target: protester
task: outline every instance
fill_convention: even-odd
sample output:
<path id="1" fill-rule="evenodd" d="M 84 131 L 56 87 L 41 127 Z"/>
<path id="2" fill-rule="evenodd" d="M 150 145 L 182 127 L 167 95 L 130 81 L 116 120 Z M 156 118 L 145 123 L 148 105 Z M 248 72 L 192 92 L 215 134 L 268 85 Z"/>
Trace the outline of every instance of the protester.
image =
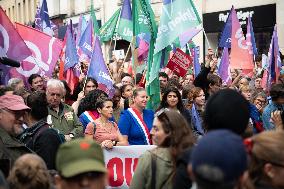
<path id="1" fill-rule="evenodd" d="M 112 146 L 123 146 L 128 145 L 127 141 L 121 134 L 116 123 L 108 120 L 111 119 L 113 115 L 113 104 L 111 99 L 101 99 L 103 100 L 98 100 L 96 104 L 97 110 L 99 114 L 99 118 L 98 118 L 92 122 L 88 123 L 85 130 L 85 138 L 93 139 L 94 140 L 100 144 L 103 148 L 110 149 L 114 147 Z"/>
<path id="2" fill-rule="evenodd" d="M 131 85 L 132 85 L 133 87 L 134 83 L 132 76 L 130 74 L 124 73 L 121 78 L 121 82 L 122 86 L 124 85 L 128 85 L 126 84 Z"/>
<path id="3" fill-rule="evenodd" d="M 34 154 L 26 154 L 17 159 L 14 165 L 8 178 L 8 182 L 11 189 L 50 189 L 51 187 L 51 180 L 46 166 L 43 160 L 38 156 Z"/>
<path id="4" fill-rule="evenodd" d="M 175 165 L 178 156 L 182 154 L 186 149 L 193 146 L 193 138 L 190 129 L 182 115 L 175 111 L 164 109 L 162 109 L 156 113 L 154 118 L 153 127 L 151 131 L 151 135 L 153 140 L 153 144 L 158 146 L 152 150 L 146 151 L 139 159 L 138 164 L 134 173 L 131 183 L 130 188 L 134 189 L 139 188 L 150 189 L 155 188 L 159 189 L 160 188 L 166 189 L 167 188 L 172 188 L 175 175 L 176 172 Z"/>
<path id="5" fill-rule="evenodd" d="M 191 126 L 191 119 L 190 121 L 191 116 L 188 110 L 184 107 L 180 93 L 176 87 L 171 86 L 166 88 L 161 101 L 160 106 L 158 109 L 158 111 L 161 109 L 168 108 L 169 110 L 173 110 L 178 112 L 183 115 L 183 116 L 187 121 L 188 126 Z"/>
<path id="6" fill-rule="evenodd" d="M 113 115 L 116 123 L 118 123 L 118 122 L 120 118 L 121 109 L 120 105 L 121 95 L 121 90 L 115 85 L 114 84 L 115 91 L 114 95 L 112 99 L 113 105 Z"/>
<path id="7" fill-rule="evenodd" d="M 249 103 L 250 115 L 249 123 L 249 127 L 247 128 L 251 128 L 252 131 L 250 132 L 257 133 L 262 132 L 264 130 L 263 126 L 262 117 L 261 119 L 261 114 L 258 110 L 256 106 L 254 104 L 250 103 L 251 99 L 251 90 L 249 86 L 250 85 L 243 85 L 240 87 L 240 91 L 241 93 Z"/>
<path id="8" fill-rule="evenodd" d="M 38 74 L 32 74 L 28 79 L 28 84 L 29 82 L 31 91 L 44 90 L 44 81 L 42 77 Z"/>
<path id="9" fill-rule="evenodd" d="M 167 85 L 169 79 L 168 75 L 164 72 L 159 72 L 159 75 L 160 87 L 162 91 Z"/>
<path id="10" fill-rule="evenodd" d="M 253 96 L 251 102 L 255 105 L 259 112 L 262 114 L 263 112 L 264 107 L 267 105 L 266 95 L 263 91 L 258 93 L 254 95 Z"/>
<path id="11" fill-rule="evenodd" d="M 280 131 L 271 131 L 263 132 L 259 134 L 245 140 L 245 142 L 250 160 L 248 171 L 248 175 L 249 177 L 246 188 L 256 189 L 283 188 L 284 186 L 283 174 L 284 160 L 283 149 L 284 151 L 284 144 L 283 140 L 284 136 L 284 130 Z"/>
<path id="12" fill-rule="evenodd" d="M 125 84 L 127 85 L 122 85 L 121 89 L 120 87 L 121 93 L 121 98 L 122 96 L 120 103 L 121 109 L 123 110 L 129 108 L 132 102 L 131 103 L 131 99 L 133 95 L 133 86 L 130 84 Z"/>
<path id="13" fill-rule="evenodd" d="M 32 150 L 44 160 L 46 164 L 48 169 L 55 169 L 55 158 L 57 150 L 59 146 L 62 142 L 58 133 L 55 129 L 50 129 L 50 125 L 46 124 L 46 119 L 48 115 L 48 105 L 46 95 L 43 91 L 35 91 L 28 96 L 26 100 L 26 104 L 32 109 L 24 115 L 24 120 L 28 127 L 21 135 L 19 138 L 21 142 L 25 143 L 28 148 Z"/>
<path id="14" fill-rule="evenodd" d="M 25 85 L 22 79 L 16 78 L 12 78 L 8 81 L 8 85 L 7 86 L 12 88 L 14 92 L 15 91 L 18 91 L 26 87 L 25 86 Z"/>
<path id="15" fill-rule="evenodd" d="M 191 157 L 189 161 L 189 171 L 191 178 L 195 181 L 197 185 L 197 189 L 242 189 L 242 181 L 245 177 L 245 172 L 247 169 L 247 156 L 244 144 L 241 137 L 228 130 L 218 130 L 216 131 L 212 131 L 199 140 L 198 144 L 193 148 Z"/>
<path id="16" fill-rule="evenodd" d="M 99 115 L 96 109 L 96 102 L 100 99 L 107 98 L 107 94 L 101 90 L 97 89 L 94 90 L 90 92 L 86 96 L 81 102 L 79 106 L 78 111 L 80 121 L 85 129 L 88 123 L 90 122 L 94 122 L 99 116 Z"/>
<path id="17" fill-rule="evenodd" d="M 216 92 L 220 89 L 222 83 L 222 79 L 218 76 L 214 74 L 210 73 L 211 69 L 214 69 L 210 67 L 211 62 L 214 62 L 214 57 L 212 49 L 208 49 L 208 55 L 206 55 L 206 60 L 204 68 L 201 71 L 196 77 L 193 83 L 196 87 L 200 87 L 204 91 L 206 99 L 208 99 L 210 94 L 211 95 L 214 94 Z"/>
<path id="18" fill-rule="evenodd" d="M 236 91 L 231 89 L 223 89 L 211 96 L 207 102 L 205 107 L 204 118 L 204 126 L 207 131 L 218 129 L 228 129 L 240 135 L 244 135 L 248 125 L 249 117 L 249 104 L 247 100 L 240 94 Z"/>
<path id="19" fill-rule="evenodd" d="M 17 158 L 26 153 L 31 153 L 31 150 L 17 140 L 16 137 L 24 131 L 22 126 L 24 122 L 24 116 L 25 112 L 31 109 L 27 106 L 26 106 L 22 97 L 15 95 L 4 95 L 0 97 L 0 153 L 0 159 L 7 167 L 8 171 L 14 163 Z"/>
<path id="20" fill-rule="evenodd" d="M 105 167 L 104 157 L 103 152 L 100 145 L 91 140 L 83 139 L 75 139 L 60 146 L 56 158 L 56 166 L 58 173 L 55 178 L 56 184 L 56 189 L 103 189 L 106 187 L 107 179 L 107 171 Z"/>
<path id="21" fill-rule="evenodd" d="M 91 91 L 97 89 L 98 85 L 96 80 L 91 77 L 87 77 L 78 84 L 74 90 L 73 95 L 72 94 L 74 101 L 76 98 L 76 100 L 72 105 L 72 107 L 75 113 L 78 115 L 78 108 L 82 99 Z"/>
<path id="22" fill-rule="evenodd" d="M 145 109 L 147 101 L 148 101 L 146 92 L 144 88 L 138 88 L 134 90 L 133 95 L 133 103 L 132 107 L 125 110 L 121 113 L 120 119 L 118 123 L 118 126 L 121 133 L 127 140 L 130 145 L 150 145 L 151 143 L 150 135 L 149 131 L 151 130 L 153 122 L 154 116 L 154 111 Z"/>
<path id="23" fill-rule="evenodd" d="M 202 125 L 203 125 L 203 116 L 205 105 L 205 95 L 203 91 L 200 87 L 194 87 L 191 92 L 192 94 L 192 98 L 193 104 L 191 110 L 191 117 L 192 129 L 194 133 L 194 135 L 198 137 L 204 135 L 205 133 L 205 131 Z"/>
<path id="24" fill-rule="evenodd" d="M 1 87 L 0 90 L 0 96 L 7 95 L 8 94 L 12 95 L 14 92 L 12 88 L 10 87 Z"/>
<path id="25" fill-rule="evenodd" d="M 63 83 L 59 80 L 54 79 L 50 79 L 47 83 L 46 93 L 47 99 L 48 105 L 49 103 L 47 122 L 49 124 L 53 126 L 51 127 L 58 129 L 61 133 L 65 135 L 65 140 L 68 141 L 74 138 L 83 136 L 83 127 L 78 118 L 71 107 L 61 101 L 65 93 L 65 89 Z"/>
<path id="26" fill-rule="evenodd" d="M 271 122 L 270 123 L 271 113 L 277 110 L 283 111 L 284 109 L 284 88 L 283 84 L 273 84 L 270 90 L 270 94 L 272 101 L 272 102 L 267 105 L 264 109 L 262 116 L 263 124 L 265 130 L 271 130 L 275 129 L 275 125 Z"/>

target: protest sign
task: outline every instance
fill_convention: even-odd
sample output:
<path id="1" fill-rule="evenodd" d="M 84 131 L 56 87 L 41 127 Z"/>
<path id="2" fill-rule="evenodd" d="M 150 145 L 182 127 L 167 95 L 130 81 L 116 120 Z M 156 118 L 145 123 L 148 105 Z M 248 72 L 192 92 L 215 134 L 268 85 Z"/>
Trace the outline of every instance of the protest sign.
<path id="1" fill-rule="evenodd" d="M 178 48 L 175 53 L 170 60 L 167 65 L 167 67 L 177 74 L 182 77 L 185 76 L 190 65 L 191 63 L 192 65 L 192 58 L 181 50 L 181 49 Z"/>
<path id="2" fill-rule="evenodd" d="M 109 186 L 106 188 L 119 188 L 124 189 L 129 188 L 132 178 L 133 175 L 138 162 L 139 157 L 146 151 L 154 148 L 157 146 L 151 145 L 134 145 L 130 146 L 121 146 L 115 147 L 111 150 L 104 150 L 105 162 L 106 166 L 108 170 L 109 180 Z"/>

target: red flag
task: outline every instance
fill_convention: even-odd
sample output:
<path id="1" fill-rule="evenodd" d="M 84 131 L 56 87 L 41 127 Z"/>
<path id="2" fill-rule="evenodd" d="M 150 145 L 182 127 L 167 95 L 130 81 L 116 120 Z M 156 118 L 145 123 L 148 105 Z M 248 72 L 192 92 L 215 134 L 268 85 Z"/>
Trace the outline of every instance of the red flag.
<path id="1" fill-rule="evenodd" d="M 0 8 L 0 57 L 7 57 L 14 60 L 18 61 L 22 61 L 23 60 L 32 54 L 31 52 L 19 34 L 16 30 L 11 22 L 1 7 Z"/>
<path id="2" fill-rule="evenodd" d="M 71 68 L 67 69 L 64 73 L 64 69 L 66 57 L 66 51 L 67 37 L 67 33 L 66 31 L 65 37 L 63 43 L 63 48 L 60 54 L 60 64 L 59 75 L 59 79 L 64 80 L 66 80 L 67 83 L 69 88 L 71 89 L 71 93 L 72 95 L 75 88 L 75 87 L 78 83 L 79 82 L 79 78 L 75 76 L 73 68 Z"/>
<path id="3" fill-rule="evenodd" d="M 248 46 L 246 41 L 243 35 L 242 29 L 238 20 L 236 12 L 234 8 L 232 8 L 232 13 L 231 11 L 232 17 L 232 27 L 231 46 L 231 53 L 230 68 L 233 69 L 253 70 L 254 66 L 253 61 L 253 53 L 254 52 L 250 51 L 251 46 Z"/>
<path id="4" fill-rule="evenodd" d="M 20 77 L 26 79 L 32 74 L 36 74 L 35 73 L 49 77 L 51 77 L 53 72 L 60 53 L 62 47 L 62 43 L 60 40 L 50 36 L 35 29 L 18 23 L 16 23 L 16 27 L 19 33 L 24 40 L 27 45 L 32 52 L 32 56 L 29 57 L 22 61 L 21 67 L 11 69 L 10 74 L 14 77 Z"/>

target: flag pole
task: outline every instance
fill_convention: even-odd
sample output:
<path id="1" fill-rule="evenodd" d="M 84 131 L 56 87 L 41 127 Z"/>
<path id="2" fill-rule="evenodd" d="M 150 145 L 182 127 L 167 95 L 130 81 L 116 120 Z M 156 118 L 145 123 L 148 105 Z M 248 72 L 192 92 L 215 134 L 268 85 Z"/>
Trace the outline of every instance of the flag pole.
<path id="1" fill-rule="evenodd" d="M 211 46 L 208 39 L 207 34 L 205 32 L 204 28 L 202 29 L 207 43 L 209 47 L 210 49 L 211 47 Z"/>

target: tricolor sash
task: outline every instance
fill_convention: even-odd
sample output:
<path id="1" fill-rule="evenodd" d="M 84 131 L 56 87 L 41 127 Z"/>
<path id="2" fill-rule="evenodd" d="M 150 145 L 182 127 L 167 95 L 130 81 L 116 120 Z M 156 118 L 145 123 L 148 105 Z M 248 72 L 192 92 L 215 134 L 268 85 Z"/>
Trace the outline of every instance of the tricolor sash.
<path id="1" fill-rule="evenodd" d="M 150 133 L 148 128 L 141 115 L 139 111 L 133 108 L 129 108 L 127 109 L 133 117 L 135 122 L 136 122 L 137 125 L 139 125 L 141 131 L 142 131 L 145 143 L 149 145 L 153 144 L 152 143 L 150 136 Z"/>
<path id="2" fill-rule="evenodd" d="M 80 118 L 81 123 L 83 124 L 84 128 L 84 130 L 89 122 L 94 122 L 99 116 L 99 114 L 96 115 L 94 111 L 86 111 L 82 113 L 79 118 Z"/>

